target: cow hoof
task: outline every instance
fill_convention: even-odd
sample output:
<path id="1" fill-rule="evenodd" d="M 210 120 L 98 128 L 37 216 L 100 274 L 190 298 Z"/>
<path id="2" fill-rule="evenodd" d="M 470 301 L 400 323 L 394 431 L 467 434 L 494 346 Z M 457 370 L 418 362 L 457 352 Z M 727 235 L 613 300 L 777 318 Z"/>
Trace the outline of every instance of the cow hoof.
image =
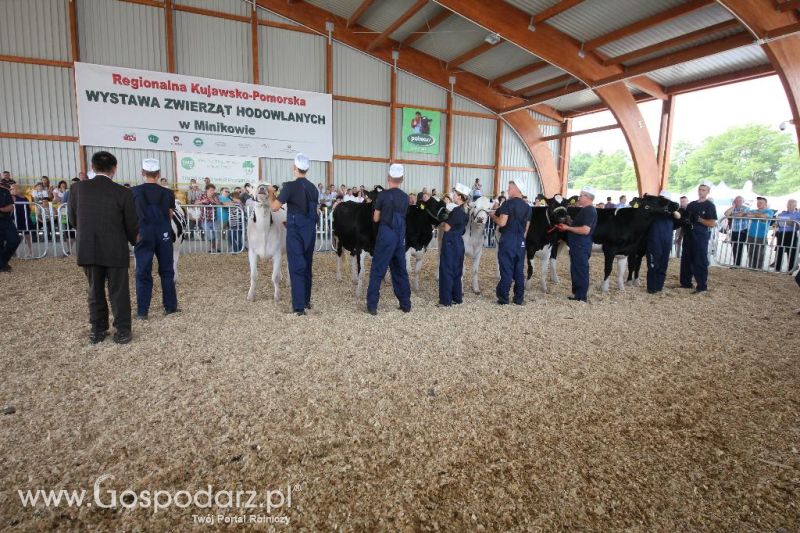
<path id="1" fill-rule="evenodd" d="M 473 289 L 473 293 L 476 295 L 480 295 L 481 293 L 481 291 L 479 290 Z"/>
<path id="2" fill-rule="evenodd" d="M 247 297 L 247 301 L 254 302 L 256 298 L 255 299 L 255 294 L 249 293 L 248 293 Z"/>
<path id="3" fill-rule="evenodd" d="M 632 286 L 635 287 L 639 287 L 640 285 L 639 279 L 635 279 L 634 281 L 633 279 Z"/>

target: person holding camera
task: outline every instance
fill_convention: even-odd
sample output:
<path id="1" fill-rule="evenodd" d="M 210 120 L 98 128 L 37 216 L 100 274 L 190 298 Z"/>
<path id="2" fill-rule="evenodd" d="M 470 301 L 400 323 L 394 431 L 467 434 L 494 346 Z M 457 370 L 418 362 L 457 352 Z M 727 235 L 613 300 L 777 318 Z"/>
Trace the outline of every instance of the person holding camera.
<path id="1" fill-rule="evenodd" d="M 698 186 L 698 199 L 689 203 L 686 209 L 686 220 L 684 224 L 684 244 L 681 258 L 680 279 L 680 287 L 689 289 L 695 288 L 692 284 L 693 277 L 697 284 L 694 294 L 702 293 L 708 290 L 707 284 L 708 272 L 708 246 L 711 229 L 716 226 L 717 214 L 715 205 L 708 197 L 711 185 L 709 181 L 705 180 Z"/>

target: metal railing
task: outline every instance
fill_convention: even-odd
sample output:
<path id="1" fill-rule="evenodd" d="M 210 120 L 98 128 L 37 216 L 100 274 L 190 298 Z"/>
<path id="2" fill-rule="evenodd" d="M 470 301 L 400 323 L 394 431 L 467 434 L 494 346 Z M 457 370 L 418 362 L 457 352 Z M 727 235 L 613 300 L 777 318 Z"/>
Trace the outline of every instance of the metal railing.
<path id="1" fill-rule="evenodd" d="M 21 242 L 16 252 L 16 257 L 22 259 L 40 259 L 48 255 L 57 256 L 62 254 L 59 242 L 61 235 L 60 213 L 63 205 L 55 208 L 51 203 L 45 206 L 41 203 L 24 201 L 26 202 L 15 202 L 12 217 L 14 223 L 21 238 Z"/>
<path id="2" fill-rule="evenodd" d="M 247 218 L 245 210 L 241 205 L 189 205 L 177 205 L 176 209 L 181 209 L 187 223 L 181 248 L 181 253 L 237 254 L 245 250 Z"/>
<path id="3" fill-rule="evenodd" d="M 721 217 L 713 230 L 709 244 L 709 257 L 718 265 L 759 271 L 780 272 L 793 272 L 798 262 L 798 250 L 800 246 L 800 223 L 792 220 L 777 218 Z"/>

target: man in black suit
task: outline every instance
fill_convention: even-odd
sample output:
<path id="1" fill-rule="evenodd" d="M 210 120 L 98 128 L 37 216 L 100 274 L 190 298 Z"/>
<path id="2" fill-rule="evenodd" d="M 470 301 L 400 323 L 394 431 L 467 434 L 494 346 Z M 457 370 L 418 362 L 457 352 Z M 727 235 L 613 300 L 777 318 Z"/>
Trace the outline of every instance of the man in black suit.
<path id="1" fill-rule="evenodd" d="M 95 177 L 91 180 L 75 182 L 71 187 L 68 208 L 69 223 L 76 229 L 76 250 L 77 264 L 83 267 L 89 284 L 88 300 L 91 328 L 90 340 L 93 345 L 104 340 L 109 328 L 109 317 L 105 294 L 105 287 L 107 282 L 116 331 L 113 338 L 116 343 L 125 344 L 131 341 L 131 306 L 129 290 L 129 244 L 135 245 L 138 233 L 138 225 L 132 190 L 111 181 L 117 169 L 117 160 L 110 152 L 100 151 L 92 156 L 91 164 Z"/>

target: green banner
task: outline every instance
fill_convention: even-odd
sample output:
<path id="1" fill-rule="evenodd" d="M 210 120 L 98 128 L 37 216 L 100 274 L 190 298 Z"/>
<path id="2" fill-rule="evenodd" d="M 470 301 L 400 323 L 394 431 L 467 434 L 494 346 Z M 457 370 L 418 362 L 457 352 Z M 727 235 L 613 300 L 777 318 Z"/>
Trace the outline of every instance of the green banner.
<path id="1" fill-rule="evenodd" d="M 433 154 L 435 155 L 439 154 L 441 116 L 440 112 L 414 108 L 403 108 L 402 131 L 402 143 L 401 148 L 402 152 Z"/>

